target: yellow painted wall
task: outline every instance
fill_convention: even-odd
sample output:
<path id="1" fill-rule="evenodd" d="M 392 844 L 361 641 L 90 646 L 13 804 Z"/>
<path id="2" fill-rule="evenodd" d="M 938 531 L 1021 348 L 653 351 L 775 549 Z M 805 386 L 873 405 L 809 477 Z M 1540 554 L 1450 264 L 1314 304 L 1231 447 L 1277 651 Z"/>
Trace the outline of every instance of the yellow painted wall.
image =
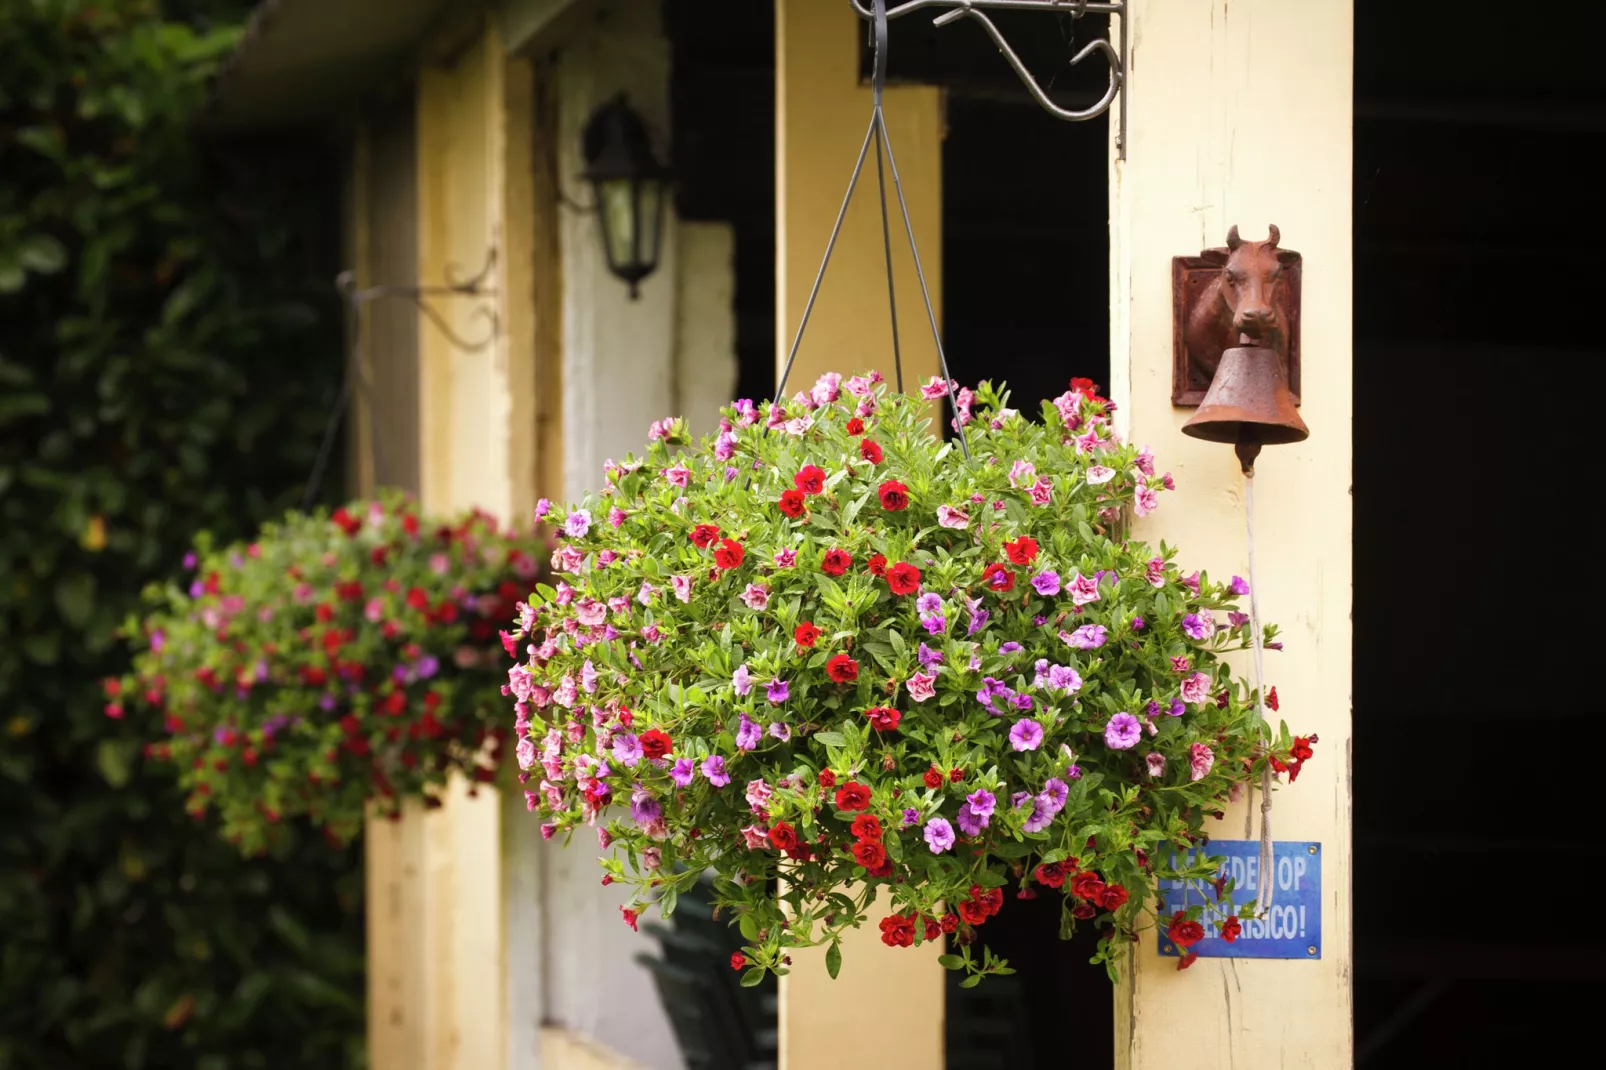
<path id="1" fill-rule="evenodd" d="M 1319 732 L 1320 743 L 1296 785 L 1277 791 L 1273 824 L 1277 838 L 1323 842 L 1323 949 L 1320 961 L 1201 959 L 1185 973 L 1157 955 L 1151 935 L 1133 954 L 1117 1006 L 1118 1065 L 1146 1070 L 1229 1067 L 1346 1067 L 1352 1064 L 1350 954 L 1351 390 L 1351 194 L 1352 0 L 1132 0 L 1127 161 L 1112 164 L 1112 389 L 1135 442 L 1148 443 L 1179 485 L 1154 516 L 1136 523 L 1139 537 L 1180 543 L 1186 562 L 1216 576 L 1247 573 L 1240 476 L 1230 448 L 1184 437 L 1179 429 L 1194 410 L 1171 407 L 1171 257 L 1224 243 L 1227 227 L 1237 223 L 1246 238 L 1263 238 L 1268 222 L 1280 226 L 1283 246 L 1303 252 L 1303 415 L 1312 435 L 1306 444 L 1266 448 L 1257 466 L 1257 558 L 1262 615 L 1284 627 L 1285 651 L 1266 654 L 1267 683 L 1278 687 L 1282 715 L 1296 732 Z M 1219 838 L 1244 838 L 1242 807 L 1212 832 Z"/>
<path id="2" fill-rule="evenodd" d="M 856 46 L 865 29 L 848 4 L 813 0 L 775 0 L 777 64 L 777 373 L 789 349 L 871 115 L 871 92 L 859 85 Z M 884 911 L 844 939 L 841 978 L 830 980 L 819 949 L 793 953 L 794 968 L 780 983 L 780 1041 L 782 1070 L 817 1070 L 838 1065 L 850 1050 L 852 1061 L 883 1070 L 936 1070 L 942 1066 L 944 970 L 937 964 L 938 944 L 902 950 L 881 945 L 876 922 Z M 822 372 L 879 369 L 892 381 L 891 329 L 873 156 L 867 162 L 788 385 L 788 394 L 809 387 Z M 925 271 L 941 321 L 941 105 L 938 90 L 924 87 L 888 88 L 884 107 Z M 891 203 L 900 333 L 907 386 L 938 373 L 938 362 L 896 201 Z"/>

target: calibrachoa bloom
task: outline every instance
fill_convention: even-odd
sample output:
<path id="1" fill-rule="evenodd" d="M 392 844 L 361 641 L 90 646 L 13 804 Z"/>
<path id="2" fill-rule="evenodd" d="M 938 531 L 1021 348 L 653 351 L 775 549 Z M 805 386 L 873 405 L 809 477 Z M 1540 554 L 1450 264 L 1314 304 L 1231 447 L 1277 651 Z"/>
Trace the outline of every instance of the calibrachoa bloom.
<path id="1" fill-rule="evenodd" d="M 108 717 L 136 708 L 151 725 L 147 756 L 174 764 L 194 816 L 216 813 L 224 835 L 248 853 L 261 853 L 286 833 L 286 819 L 305 816 L 334 840 L 348 840 L 361 829 L 366 804 L 394 814 L 405 797 L 422 795 L 430 802 L 454 771 L 488 783 L 515 728 L 497 722 L 507 695 L 526 725 L 535 705 L 597 692 L 604 686 L 602 670 L 586 650 L 554 685 L 538 684 L 526 666 L 506 662 L 529 639 L 524 620 L 535 612 L 520 604 L 548 553 L 536 540 L 500 531 L 495 521 L 478 512 L 446 523 L 421 521 L 415 502 L 398 492 L 326 513 L 288 516 L 245 545 L 216 549 L 203 537 L 187 560 L 193 573 L 182 582 L 149 591 L 150 613 L 133 637 L 145 639 L 129 677 L 108 683 Z M 557 761 L 559 742 L 523 731 L 513 746 L 522 770 Z M 595 752 L 624 767 L 640 764 L 648 741 L 626 729 Z M 579 617 L 608 616 L 608 602 L 569 593 L 576 635 L 601 635 L 606 627 L 579 624 Z M 588 510 L 573 510 L 564 517 L 564 530 L 597 535 Z"/>
<path id="2" fill-rule="evenodd" d="M 1010 414 L 990 384 L 961 396 L 970 460 L 932 437 L 927 402 L 890 393 L 879 376 L 826 377 L 790 400 L 727 409 L 720 433 L 698 445 L 654 439 L 644 456 L 611 467 L 605 491 L 574 508 L 550 509 L 561 576 L 535 593 L 512 636 L 514 728 L 542 825 L 557 834 L 596 824 L 609 831 L 605 875 L 632 889 L 631 918 L 711 868 L 720 879 L 722 910 L 742 926 L 742 968 L 773 972 L 794 947 L 833 942 L 863 919 L 869 901 L 840 895 L 860 883 L 891 905 L 881 937 L 900 948 L 955 934 L 957 969 L 992 974 L 1003 964 L 970 949 L 1012 890 L 1064 894 L 1071 921 L 1098 925 L 1104 964 L 1143 927 L 1159 879 L 1207 879 L 1211 860 L 1174 852 L 1199 840 L 1205 817 L 1269 766 L 1293 777 L 1314 752 L 1315 739 L 1274 736 L 1220 656 L 1246 642 L 1246 629 L 1202 628 L 1239 610 L 1230 587 L 1200 579 L 1128 536 L 1123 518 L 1168 489 L 1150 461 L 1113 435 L 1110 404 L 1085 382 L 1043 407 L 1041 423 Z M 619 527 L 570 521 L 619 509 Z M 740 478 L 725 478 L 731 459 L 742 458 Z"/>

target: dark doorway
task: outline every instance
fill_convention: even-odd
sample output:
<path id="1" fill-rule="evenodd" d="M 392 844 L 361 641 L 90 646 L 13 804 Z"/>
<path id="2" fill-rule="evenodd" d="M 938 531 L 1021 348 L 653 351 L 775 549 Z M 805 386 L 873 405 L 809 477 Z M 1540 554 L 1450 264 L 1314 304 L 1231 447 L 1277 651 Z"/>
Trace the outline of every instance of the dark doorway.
<path id="1" fill-rule="evenodd" d="M 1573 921 L 1580 865 L 1571 857 L 1594 824 L 1595 780 L 1589 755 L 1602 712 L 1600 688 L 1580 682 L 1598 658 L 1581 587 L 1594 585 L 1590 546 L 1574 541 L 1595 485 L 1563 438 L 1595 417 L 1588 380 L 1606 357 L 1599 326 L 1600 248 L 1606 233 L 1599 168 L 1606 155 L 1606 69 L 1597 52 L 1606 24 L 1600 5 L 1576 2 L 1526 10 L 1485 0 L 1358 1 L 1356 5 L 1354 555 L 1355 1063 L 1362 1068 L 1531 1065 L 1590 1048 L 1606 983 L 1606 947 L 1593 926 Z"/>

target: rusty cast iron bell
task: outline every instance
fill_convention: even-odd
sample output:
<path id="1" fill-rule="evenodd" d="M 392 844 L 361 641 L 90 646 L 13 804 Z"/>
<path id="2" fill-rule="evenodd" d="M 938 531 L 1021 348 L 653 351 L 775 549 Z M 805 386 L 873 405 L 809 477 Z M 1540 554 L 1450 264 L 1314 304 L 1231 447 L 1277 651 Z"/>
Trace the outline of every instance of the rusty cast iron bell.
<path id="1" fill-rule="evenodd" d="M 1276 350 L 1257 344 L 1243 344 L 1225 350 L 1209 388 L 1195 415 L 1182 427 L 1183 433 L 1203 440 L 1234 444 L 1244 472 L 1252 472 L 1254 460 L 1263 445 L 1287 444 L 1306 440 L 1310 432 L 1298 413 Z"/>

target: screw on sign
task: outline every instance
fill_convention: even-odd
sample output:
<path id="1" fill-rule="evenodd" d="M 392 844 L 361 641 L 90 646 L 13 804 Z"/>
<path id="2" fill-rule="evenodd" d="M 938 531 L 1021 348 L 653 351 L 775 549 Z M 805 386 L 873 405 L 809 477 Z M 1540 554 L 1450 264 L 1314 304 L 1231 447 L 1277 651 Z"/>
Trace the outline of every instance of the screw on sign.
<path id="1" fill-rule="evenodd" d="M 1198 929 L 1176 922 L 1157 931 L 1157 953 L 1190 961 L 1195 957 L 1315 959 L 1321 958 L 1321 844 L 1301 841 L 1277 841 L 1273 846 L 1273 872 L 1276 890 L 1270 909 L 1253 909 L 1249 917 L 1240 917 L 1241 908 L 1250 905 L 1259 883 L 1260 846 L 1257 841 L 1214 840 L 1194 854 L 1194 859 L 1222 858 L 1214 880 L 1164 881 L 1160 886 L 1163 902 L 1162 918 L 1185 918 L 1192 907 Z"/>

